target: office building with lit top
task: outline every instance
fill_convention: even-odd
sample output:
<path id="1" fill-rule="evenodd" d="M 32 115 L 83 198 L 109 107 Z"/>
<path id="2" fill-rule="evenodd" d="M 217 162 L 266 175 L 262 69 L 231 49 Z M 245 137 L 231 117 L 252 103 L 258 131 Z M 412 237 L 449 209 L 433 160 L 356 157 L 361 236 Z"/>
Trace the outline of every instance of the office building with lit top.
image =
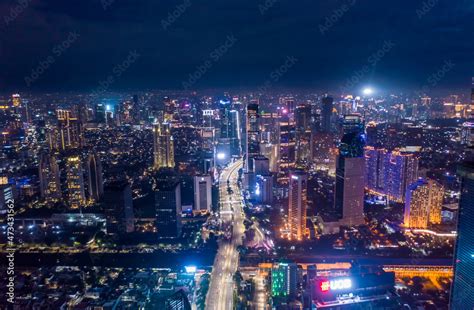
<path id="1" fill-rule="evenodd" d="M 171 123 L 161 123 L 157 122 L 153 125 L 154 147 L 154 169 L 157 170 L 161 168 L 174 168 L 175 164 L 174 155 L 174 142 L 173 137 L 171 131 Z"/>
<path id="2" fill-rule="evenodd" d="M 458 174 L 461 179 L 461 196 L 459 206 L 459 211 L 457 233 L 457 237 L 454 254 L 454 276 L 451 288 L 450 305 L 450 309 L 454 310 L 469 309 L 474 309 L 474 211 L 474 162 L 470 161 L 462 163 L 458 168 Z"/>
<path id="3" fill-rule="evenodd" d="M 73 111 L 69 109 L 56 109 L 57 121 L 57 126 L 51 128 L 48 132 L 48 139 L 50 150 L 63 151 L 80 148 L 84 145 L 83 130 L 82 125 L 77 115 L 74 115 Z"/>
<path id="4" fill-rule="evenodd" d="M 291 240 L 303 240 L 307 235 L 306 221 L 307 219 L 306 215 L 307 201 L 307 176 L 305 172 L 300 170 L 297 170 L 290 173 L 289 184 L 288 207 L 288 238 Z"/>
<path id="5" fill-rule="evenodd" d="M 212 181 L 210 175 L 198 175 L 194 177 L 194 212 L 206 213 L 212 211 Z"/>
<path id="6" fill-rule="evenodd" d="M 85 204 L 85 190 L 83 173 L 83 168 L 80 155 L 72 155 L 66 158 L 66 176 L 68 196 L 68 200 L 70 208 L 75 209 L 79 208 Z"/>
<path id="7" fill-rule="evenodd" d="M 444 191 L 443 187 L 433 180 L 429 180 L 419 179 L 418 181 L 409 185 L 406 194 L 404 217 L 404 226 L 408 228 L 415 228 L 424 229 L 428 228 L 429 224 L 441 224 L 441 210 L 443 202 Z"/>
<path id="8" fill-rule="evenodd" d="M 355 114 L 345 116 L 343 127 L 344 133 L 339 148 L 339 154 L 336 161 L 336 176 L 335 199 L 335 211 L 341 225 L 346 225 L 350 226 L 364 224 L 364 214 L 363 210 L 364 204 L 365 159 L 364 154 L 365 139 L 363 122 L 360 115 Z"/>
<path id="9" fill-rule="evenodd" d="M 175 238 L 180 237 L 182 225 L 181 220 L 181 211 L 182 207 L 181 202 L 181 186 L 179 182 L 171 178 L 169 179 L 157 179 L 154 185 L 156 220 L 156 227 L 159 238 Z"/>
<path id="10" fill-rule="evenodd" d="M 367 270 L 355 268 L 348 270 L 326 270 L 316 271 L 316 276 L 310 280 L 310 285 L 312 305 L 311 309 L 341 310 L 350 309 L 401 309 L 401 305 L 395 293 L 395 274 L 392 272 L 386 272 L 380 269 L 372 270 Z"/>

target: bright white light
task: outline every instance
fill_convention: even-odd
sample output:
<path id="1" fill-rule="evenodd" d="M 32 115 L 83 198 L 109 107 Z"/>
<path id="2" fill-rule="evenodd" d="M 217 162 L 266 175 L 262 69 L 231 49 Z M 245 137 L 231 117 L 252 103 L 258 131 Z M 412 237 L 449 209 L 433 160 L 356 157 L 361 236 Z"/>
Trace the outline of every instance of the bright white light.
<path id="1" fill-rule="evenodd" d="M 197 267 L 195 266 L 185 266 L 185 269 L 187 273 L 196 273 Z"/>
<path id="2" fill-rule="evenodd" d="M 374 91 L 372 88 L 368 87 L 364 89 L 363 90 L 363 94 L 367 96 L 370 95 L 371 95 L 375 92 Z"/>
<path id="3" fill-rule="evenodd" d="M 221 152 L 217 154 L 217 159 L 222 160 L 226 158 L 226 154 L 222 152 Z"/>

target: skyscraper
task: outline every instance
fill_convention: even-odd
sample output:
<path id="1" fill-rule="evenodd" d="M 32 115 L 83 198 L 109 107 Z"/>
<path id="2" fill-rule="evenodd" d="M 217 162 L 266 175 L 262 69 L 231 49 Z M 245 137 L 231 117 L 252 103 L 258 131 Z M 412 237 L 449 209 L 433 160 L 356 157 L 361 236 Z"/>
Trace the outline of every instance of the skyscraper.
<path id="1" fill-rule="evenodd" d="M 102 166 L 100 158 L 97 153 L 90 153 L 88 157 L 87 166 L 88 195 L 90 200 L 98 201 L 102 198 L 103 194 L 103 185 Z"/>
<path id="2" fill-rule="evenodd" d="M 418 158 L 414 154 L 410 153 L 405 153 L 398 150 L 394 150 L 390 155 L 389 163 L 388 178 L 387 193 L 390 199 L 396 201 L 400 202 L 404 202 L 406 190 L 409 185 L 417 180 L 418 176 Z"/>
<path id="3" fill-rule="evenodd" d="M 260 150 L 259 131 L 259 126 L 258 122 L 259 118 L 259 108 L 258 104 L 251 103 L 247 105 L 246 112 L 246 165 L 246 172 L 253 172 L 254 170 L 252 158 L 259 155 Z"/>
<path id="4" fill-rule="evenodd" d="M 97 123 L 105 123 L 106 119 L 106 115 L 105 104 L 101 102 L 95 105 L 95 119 Z"/>
<path id="5" fill-rule="evenodd" d="M 233 156 L 240 156 L 241 154 L 241 138 L 240 119 L 239 112 L 236 110 L 233 110 L 229 111 L 229 118 L 230 126 L 229 130 L 230 150 L 230 155 Z"/>
<path id="6" fill-rule="evenodd" d="M 295 166 L 296 156 L 295 152 L 296 144 L 296 131 L 294 119 L 291 116 L 287 109 L 283 109 L 280 113 L 280 137 L 279 146 L 280 144 L 279 156 L 280 160 L 279 165 L 280 170 L 287 171 Z"/>
<path id="7" fill-rule="evenodd" d="M 175 164 L 174 157 L 174 142 L 173 137 L 171 133 L 171 123 L 155 123 L 153 128 L 154 140 L 154 169 L 157 170 L 161 168 L 174 168 Z"/>
<path id="8" fill-rule="evenodd" d="M 289 189 L 288 208 L 288 217 L 289 239 L 303 240 L 303 238 L 307 235 L 306 222 L 307 194 L 307 176 L 304 172 L 300 170 L 295 170 L 290 175 Z"/>
<path id="9" fill-rule="evenodd" d="M 167 180 L 158 180 L 154 186 L 155 198 L 156 224 L 157 231 L 160 238 L 178 238 L 181 234 L 181 226 L 182 228 L 181 219 L 181 187 L 179 181 Z"/>
<path id="10" fill-rule="evenodd" d="M 327 133 L 331 132 L 332 129 L 331 122 L 333 107 L 333 98 L 331 97 L 325 97 L 322 99 L 321 116 L 321 131 Z"/>
<path id="11" fill-rule="evenodd" d="M 84 205 L 85 201 L 85 192 L 83 174 L 83 169 L 81 159 L 79 155 L 72 155 L 67 157 L 66 164 L 67 173 L 66 174 L 67 179 L 68 199 L 69 204 L 70 208 L 75 209 L 80 207 Z"/>
<path id="12" fill-rule="evenodd" d="M 212 184 L 210 175 L 198 175 L 194 177 L 194 211 L 199 212 L 210 212 L 212 209 Z"/>
<path id="13" fill-rule="evenodd" d="M 389 158 L 387 149 L 378 149 L 371 146 L 365 147 L 366 169 L 366 188 L 370 191 L 377 193 L 385 193 L 387 182 L 388 174 L 387 172 L 389 168 L 388 161 Z"/>
<path id="14" fill-rule="evenodd" d="M 462 163 L 458 168 L 458 174 L 461 178 L 461 196 L 459 206 L 459 211 L 457 233 L 457 237 L 454 254 L 454 276 L 451 288 L 450 305 L 450 309 L 454 310 L 469 309 L 474 309 L 474 262 L 473 264 L 474 233 L 474 161 Z"/>
<path id="15" fill-rule="evenodd" d="M 295 111 L 296 140 L 296 145 L 295 149 L 296 153 L 296 162 L 299 164 L 308 164 L 312 159 L 312 120 L 311 105 L 298 105 Z"/>
<path id="16" fill-rule="evenodd" d="M 363 224 L 364 220 L 363 205 L 364 207 L 364 187 L 365 165 L 364 151 L 365 139 L 363 128 L 364 128 L 362 118 L 358 115 L 346 115 L 343 126 L 344 134 L 340 142 L 339 153 L 336 162 L 336 177 L 335 200 L 335 211 L 342 224 L 350 226 Z"/>
<path id="17" fill-rule="evenodd" d="M 55 156 L 44 153 L 41 153 L 39 161 L 39 170 L 40 188 L 40 192 L 42 199 L 55 202 L 60 200 L 62 195 L 61 193 L 59 165 L 58 164 Z"/>
<path id="18" fill-rule="evenodd" d="M 62 151 L 79 148 L 79 147 L 83 146 L 83 132 L 82 125 L 80 121 L 76 115 L 74 115 L 72 109 L 60 109 L 56 110 L 58 123 L 57 127 L 57 131 L 52 133 L 54 136 L 49 139 L 54 139 L 57 141 L 52 141 L 53 145 L 50 145 L 52 149 L 56 149 Z"/>
<path id="19" fill-rule="evenodd" d="M 104 190 L 104 199 L 103 203 L 107 226 L 107 233 L 112 234 L 119 234 L 134 232 L 134 224 L 133 203 L 130 185 L 126 180 L 119 180 L 107 184 Z"/>
<path id="20" fill-rule="evenodd" d="M 404 217 L 404 226 L 410 228 L 417 228 L 424 229 L 428 228 L 429 224 L 441 224 L 441 210 L 443 202 L 444 191 L 443 187 L 433 180 L 429 180 L 419 179 L 418 181 L 409 185 L 407 189 L 406 195 Z"/>
<path id="21" fill-rule="evenodd" d="M 291 262 L 280 262 L 273 265 L 271 272 L 271 293 L 272 297 L 286 297 L 295 296 L 297 289 L 297 281 L 298 277 L 297 272 L 298 272 L 296 264 Z"/>

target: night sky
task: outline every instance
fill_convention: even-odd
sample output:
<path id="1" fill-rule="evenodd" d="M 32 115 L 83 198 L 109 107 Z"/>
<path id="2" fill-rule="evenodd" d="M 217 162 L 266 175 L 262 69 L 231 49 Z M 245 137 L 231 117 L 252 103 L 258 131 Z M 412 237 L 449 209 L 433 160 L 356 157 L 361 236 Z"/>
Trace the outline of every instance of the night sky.
<path id="1" fill-rule="evenodd" d="M 182 89 L 199 66 L 206 66 L 204 74 L 189 84 L 191 89 L 228 87 L 237 88 L 261 88 L 268 80 L 270 87 L 292 87 L 324 90 L 359 87 L 369 84 L 382 88 L 413 90 L 428 85 L 431 90 L 469 88 L 471 78 L 474 74 L 474 4 L 473 0 L 400 0 L 396 1 L 364 0 L 279 0 L 184 0 L 172 1 L 150 0 L 24 0 L 8 1 L 2 0 L 0 6 L 1 43 L 0 48 L 0 90 L 67 90 L 90 91 L 95 89 L 112 74 L 113 80 L 107 89 L 158 89 L 171 88 Z M 275 72 L 288 62 L 289 57 L 295 60 L 275 77 Z M 44 70 L 37 70 L 45 61 L 49 63 Z M 214 51 L 220 47 L 227 50 L 220 54 Z M 347 83 L 348 79 L 355 76 L 355 82 Z M 57 49 L 63 43 L 71 47 Z M 433 81 L 433 74 L 443 73 Z M 129 66 L 116 67 L 128 62 Z M 176 17 L 168 18 L 174 12 Z"/>

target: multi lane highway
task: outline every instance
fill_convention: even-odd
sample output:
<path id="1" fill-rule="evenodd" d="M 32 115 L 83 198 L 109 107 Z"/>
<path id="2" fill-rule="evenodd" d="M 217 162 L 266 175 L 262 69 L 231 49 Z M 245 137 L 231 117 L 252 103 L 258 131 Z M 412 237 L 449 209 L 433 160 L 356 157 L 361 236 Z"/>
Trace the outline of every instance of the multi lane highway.
<path id="1" fill-rule="evenodd" d="M 229 227 L 229 238 L 223 238 L 219 244 L 219 249 L 215 259 L 211 277 L 211 281 L 206 301 L 206 309 L 213 310 L 229 310 L 233 309 L 233 295 L 234 285 L 233 276 L 237 270 L 239 262 L 239 254 L 236 248 L 242 244 L 242 237 L 244 233 L 244 227 L 243 222 L 244 218 L 242 208 L 242 197 L 238 183 L 238 172 L 242 165 L 242 160 L 238 160 L 227 167 L 221 173 L 219 182 L 220 200 L 220 217 L 224 227 Z"/>

